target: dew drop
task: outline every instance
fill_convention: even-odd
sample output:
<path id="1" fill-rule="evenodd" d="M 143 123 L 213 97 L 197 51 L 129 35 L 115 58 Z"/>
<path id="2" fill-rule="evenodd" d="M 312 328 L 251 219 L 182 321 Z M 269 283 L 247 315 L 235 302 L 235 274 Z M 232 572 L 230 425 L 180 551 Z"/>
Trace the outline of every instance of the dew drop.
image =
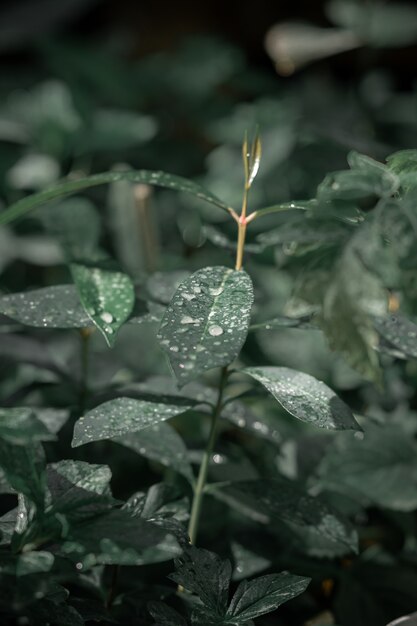
<path id="1" fill-rule="evenodd" d="M 217 296 L 223 293 L 223 287 L 219 286 L 221 287 L 214 288 L 210 288 L 209 291 L 212 296 Z"/>
<path id="2" fill-rule="evenodd" d="M 81 570 L 83 568 L 83 564 L 81 562 L 77 562 L 76 564 L 76 568 L 77 570 Z"/>
<path id="3" fill-rule="evenodd" d="M 111 324 L 114 320 L 113 316 L 111 313 L 104 311 L 106 312 L 104 312 L 100 314 L 100 318 L 107 324 Z"/>
<path id="4" fill-rule="evenodd" d="M 181 324 L 194 324 L 198 323 L 198 320 L 189 316 L 183 316 L 181 319 Z"/>
<path id="5" fill-rule="evenodd" d="M 223 330 L 220 326 L 214 325 L 210 327 L 208 331 L 211 336 L 218 336 L 222 335 L 224 331 Z"/>

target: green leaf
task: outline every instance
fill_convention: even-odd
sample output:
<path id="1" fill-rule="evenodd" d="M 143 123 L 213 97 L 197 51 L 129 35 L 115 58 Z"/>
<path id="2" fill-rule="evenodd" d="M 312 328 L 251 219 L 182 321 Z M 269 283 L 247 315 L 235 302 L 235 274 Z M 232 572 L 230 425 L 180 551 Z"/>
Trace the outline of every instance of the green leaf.
<path id="1" fill-rule="evenodd" d="M 121 437 L 114 438 L 114 441 L 133 450 L 143 456 L 173 469 L 181 474 L 192 484 L 194 479 L 192 469 L 187 457 L 187 449 L 182 439 L 172 427 L 165 423 L 160 423 L 144 429 L 139 433 L 130 433 Z"/>
<path id="2" fill-rule="evenodd" d="M 81 519 L 108 510 L 113 501 L 108 497 L 110 494 L 109 485 L 111 478 L 111 472 L 109 467 L 105 465 L 90 464 L 82 461 L 64 460 L 47 466 L 47 482 L 50 498 L 48 513 L 62 513 L 68 516 L 68 519 Z M 102 498 L 97 496 L 107 496 Z"/>
<path id="3" fill-rule="evenodd" d="M 38 327 L 63 328 L 82 328 L 93 324 L 81 304 L 75 285 L 57 285 L 20 293 L 4 295 L 0 297 L 0 313 L 29 326 Z"/>
<path id="4" fill-rule="evenodd" d="M 262 576 L 250 581 L 242 581 L 239 585 L 230 603 L 226 616 L 231 624 L 242 624 L 247 620 L 254 619 L 269 612 L 273 611 L 281 605 L 304 592 L 311 579 L 285 573 Z"/>
<path id="5" fill-rule="evenodd" d="M 175 563 L 176 567 L 176 572 L 170 575 L 171 580 L 183 586 L 186 590 L 196 594 L 200 599 L 204 606 L 212 612 L 214 616 L 221 618 L 225 615 L 228 601 L 228 594 L 232 571 L 231 563 L 227 560 L 223 560 L 217 555 L 206 550 L 189 546 L 184 552 L 182 556 L 177 559 Z"/>
<path id="6" fill-rule="evenodd" d="M 374 318 L 374 323 L 375 327 L 383 341 L 378 347 L 383 350 L 393 351 L 395 356 L 406 358 L 417 358 L 417 326 L 414 322 L 403 316 L 398 314 L 392 314 L 386 316 Z"/>
<path id="7" fill-rule="evenodd" d="M 131 314 L 135 300 L 134 287 L 130 279 L 126 274 L 107 267 L 91 266 L 77 263 L 70 266 L 72 275 L 82 303 L 86 312 L 97 328 L 101 331 L 109 346 L 113 345 L 116 337 L 116 333 Z"/>
<path id="8" fill-rule="evenodd" d="M 209 492 L 224 501 L 252 519 L 265 524 L 283 523 L 291 528 L 300 529 L 311 534 L 321 541 L 323 540 L 343 554 L 352 551 L 357 551 L 357 537 L 356 532 L 349 522 L 341 515 L 335 511 L 321 498 L 309 496 L 306 492 L 305 488 L 293 481 L 281 477 L 280 478 L 243 481 L 239 481 L 211 487 Z"/>
<path id="9" fill-rule="evenodd" d="M 142 565 L 148 563 L 154 563 L 171 559 L 181 553 L 177 542 L 173 536 L 157 525 L 137 517 L 133 517 L 125 510 L 112 510 L 107 514 L 87 520 L 70 528 L 67 538 L 61 547 L 61 552 L 80 563 L 81 568 L 86 568 L 98 564 Z"/>
<path id="10" fill-rule="evenodd" d="M 396 426 L 368 426 L 360 439 L 345 434 L 336 438 L 335 442 L 329 447 L 318 468 L 319 478 L 318 482 L 321 488 L 328 489 L 384 507 L 399 511 L 413 511 L 417 506 L 417 444 Z"/>
<path id="11" fill-rule="evenodd" d="M 19 493 L 22 493 L 35 503 L 38 508 L 42 509 L 44 504 L 45 474 L 44 471 L 44 459 L 41 449 L 32 444 L 20 445 L 11 444 L 0 438 L 0 466 L 4 471 L 6 477 L 11 486 Z"/>
<path id="12" fill-rule="evenodd" d="M 50 440 L 55 438 L 48 429 L 36 416 L 31 409 L 25 407 L 19 408 L 0 408 L 0 439 L 12 444 L 22 445 L 29 444 L 33 442 Z"/>
<path id="13" fill-rule="evenodd" d="M 318 199 L 325 201 L 334 199 L 345 200 L 359 200 L 374 196 L 381 197 L 386 197 L 390 196 L 396 192 L 399 185 L 399 181 L 398 177 L 388 170 L 384 171 L 369 168 L 367 171 L 359 170 L 345 170 L 331 173 L 326 176 L 318 188 Z"/>
<path id="14" fill-rule="evenodd" d="M 253 290 L 250 278 L 244 271 L 237 271 L 222 267 L 208 267 L 195 273 L 181 284 L 164 314 L 158 334 L 159 343 L 167 353 L 174 372 L 179 382 L 183 384 L 197 377 L 206 370 L 227 365 L 233 361 L 238 355 L 247 335 L 251 308 L 253 300 Z"/>
<path id="15" fill-rule="evenodd" d="M 177 176 L 158 171 L 154 172 L 144 170 L 134 171 L 110 172 L 94 175 L 82 179 L 67 181 L 51 187 L 43 191 L 24 198 L 12 205 L 6 210 L 0 213 L 0 225 L 9 223 L 22 217 L 36 208 L 49 201 L 76 193 L 81 190 L 122 180 L 127 180 L 133 183 L 143 183 L 188 193 L 215 205 L 228 212 L 227 205 L 193 181 Z"/>
<path id="16" fill-rule="evenodd" d="M 322 382 L 307 374 L 289 368 L 269 366 L 271 367 L 247 368 L 242 371 L 261 383 L 290 414 L 303 421 L 312 423 L 321 428 L 342 430 L 347 429 L 361 430 L 349 408 L 329 387 Z"/>
<path id="17" fill-rule="evenodd" d="M 191 400 L 179 398 L 177 403 L 151 402 L 122 397 L 104 403 L 95 408 L 79 419 L 75 425 L 72 446 L 76 447 L 94 441 L 118 437 L 128 433 L 140 431 L 189 410 L 195 404 Z"/>

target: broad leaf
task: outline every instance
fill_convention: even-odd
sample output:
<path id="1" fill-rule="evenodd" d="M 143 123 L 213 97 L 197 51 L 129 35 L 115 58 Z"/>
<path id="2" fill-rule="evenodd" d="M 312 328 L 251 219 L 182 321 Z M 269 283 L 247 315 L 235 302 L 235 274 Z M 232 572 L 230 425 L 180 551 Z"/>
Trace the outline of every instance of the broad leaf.
<path id="1" fill-rule="evenodd" d="M 59 328 L 79 328 L 90 326 L 92 322 L 82 306 L 76 289 L 74 285 L 57 285 L 26 292 L 6 295 L 0 297 L 0 313 L 29 326 Z"/>
<path id="2" fill-rule="evenodd" d="M 280 478 L 245 481 L 239 481 L 213 487 L 209 490 L 216 496 L 251 518 L 265 524 L 270 523 L 282 522 L 291 527 L 303 529 L 320 540 L 324 540 L 342 554 L 351 551 L 357 551 L 357 539 L 356 532 L 347 520 L 327 505 L 325 501 L 320 498 L 309 496 L 303 488 L 293 481 L 280 477 Z"/>
<path id="3" fill-rule="evenodd" d="M 248 620 L 253 619 L 275 610 L 282 604 L 304 592 L 310 581 L 310 579 L 285 573 L 262 576 L 250 581 L 242 581 L 239 585 L 230 603 L 226 616 L 229 620 L 231 624 L 241 624 Z"/>
<path id="4" fill-rule="evenodd" d="M 198 271 L 183 282 L 177 290 L 163 317 L 158 335 L 159 342 L 168 355 L 175 374 L 180 383 L 184 384 L 198 376 L 206 370 L 227 365 L 233 361 L 238 355 L 247 335 L 251 308 L 253 300 L 253 290 L 250 278 L 244 271 L 236 271 L 223 267 L 209 267 Z"/>
<path id="5" fill-rule="evenodd" d="M 122 180 L 127 180 L 133 183 L 143 183 L 192 194 L 226 211 L 228 210 L 227 205 L 196 183 L 184 178 L 158 171 L 154 172 L 143 170 L 137 171 L 108 172 L 81 179 L 63 182 L 43 191 L 24 198 L 12 205 L 6 210 L 0 213 L 0 225 L 8 223 L 22 217 L 43 204 L 52 200 L 73 194 L 85 189 Z"/>
<path id="6" fill-rule="evenodd" d="M 183 413 L 192 407 L 194 403 L 180 398 L 177 403 L 166 404 L 161 402 L 151 402 L 124 397 L 106 402 L 93 409 L 77 421 L 74 428 L 73 447 L 79 446 L 94 441 L 119 437 L 127 433 L 137 432 L 169 419 L 174 416 Z"/>
<path id="7" fill-rule="evenodd" d="M 97 328 L 101 331 L 109 346 L 113 345 L 117 332 L 132 312 L 135 299 L 134 287 L 130 279 L 125 273 L 101 266 L 96 267 L 77 263 L 71 265 L 71 272 L 82 303 L 86 312 Z"/>
<path id="8" fill-rule="evenodd" d="M 145 429 L 138 433 L 130 433 L 121 437 L 114 438 L 114 441 L 135 451 L 143 456 L 173 469 L 183 475 L 188 481 L 192 483 L 194 479 L 192 469 L 187 457 L 187 449 L 182 439 L 172 427 L 165 423 L 160 423 Z"/>
<path id="9" fill-rule="evenodd" d="M 223 560 L 217 555 L 209 551 L 189 546 L 184 553 L 176 562 L 176 572 L 169 577 L 190 592 L 195 593 L 200 599 L 205 607 L 217 617 L 224 617 L 228 601 L 228 592 L 231 579 L 232 569 L 230 561 Z"/>
<path id="10" fill-rule="evenodd" d="M 242 371 L 261 383 L 290 414 L 303 421 L 312 423 L 320 428 L 333 429 L 360 429 L 347 405 L 324 383 L 307 374 L 293 370 L 289 368 L 272 367 L 247 368 Z"/>

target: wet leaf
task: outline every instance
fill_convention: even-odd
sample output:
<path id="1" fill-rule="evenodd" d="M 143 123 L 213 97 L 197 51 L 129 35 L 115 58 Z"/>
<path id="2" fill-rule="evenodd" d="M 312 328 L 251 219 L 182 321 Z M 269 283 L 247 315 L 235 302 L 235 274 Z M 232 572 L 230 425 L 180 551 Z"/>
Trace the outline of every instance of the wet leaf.
<path id="1" fill-rule="evenodd" d="M 291 415 L 303 421 L 312 423 L 321 428 L 342 430 L 347 429 L 361 430 L 349 408 L 328 386 L 309 375 L 289 368 L 269 366 L 271 367 L 247 368 L 242 371 L 260 382 Z"/>
<path id="2" fill-rule="evenodd" d="M 176 573 L 169 575 L 173 581 L 181 585 L 188 591 L 196 594 L 200 599 L 205 607 L 209 609 L 216 617 L 221 617 L 225 615 L 228 599 L 228 594 L 232 571 L 231 563 L 227 560 L 223 560 L 217 555 L 207 550 L 196 548 L 192 546 L 187 548 L 182 556 L 176 560 Z"/>
<path id="3" fill-rule="evenodd" d="M 158 334 L 160 345 L 168 355 L 174 372 L 179 382 L 183 384 L 197 377 L 206 370 L 227 365 L 233 361 L 239 353 L 247 335 L 251 308 L 253 300 L 253 290 L 250 278 L 244 271 L 236 271 L 223 267 L 209 267 L 198 271 L 181 283 L 164 314 Z"/>
<path id="4" fill-rule="evenodd" d="M 91 320 L 84 310 L 74 285 L 58 285 L 25 292 L 0 296 L 0 313 L 29 326 L 38 327 L 63 328 L 81 328 L 92 325 Z"/>
<path id="5" fill-rule="evenodd" d="M 6 224 L 22 217 L 43 204 L 52 200 L 70 195 L 82 190 L 104 184 L 112 183 L 122 180 L 127 180 L 133 183 L 143 183 L 188 193 L 206 201 L 226 211 L 228 210 L 227 205 L 193 181 L 177 176 L 158 171 L 154 172 L 144 170 L 134 171 L 111 172 L 96 174 L 86 178 L 64 182 L 49 188 L 39 193 L 23 198 L 0 213 L 0 224 Z"/>
<path id="6" fill-rule="evenodd" d="M 375 327 L 381 337 L 384 341 L 384 345 L 380 343 L 380 349 L 385 349 L 392 350 L 396 356 L 404 358 L 417 358 L 417 326 L 414 322 L 403 316 L 398 314 L 394 314 L 381 317 L 374 318 Z"/>
<path id="7" fill-rule="evenodd" d="M 177 403 L 173 404 L 158 402 L 151 402 L 124 397 L 108 401 L 91 410 L 77 421 L 75 425 L 72 446 L 75 447 L 95 441 L 119 437 L 127 433 L 137 432 L 169 419 L 190 409 L 194 403 L 180 398 Z"/>
<path id="8" fill-rule="evenodd" d="M 273 611 L 281 605 L 304 592 L 311 579 L 285 573 L 262 576 L 250 581 L 242 581 L 239 585 L 232 599 L 226 615 L 231 624 L 241 624 L 247 620 L 254 619 L 269 612 Z"/>
<path id="9" fill-rule="evenodd" d="M 97 328 L 101 331 L 110 347 L 114 344 L 117 332 L 131 314 L 135 300 L 134 286 L 127 275 L 119 271 L 107 267 L 91 266 L 77 263 L 71 265 L 71 272 L 82 303 L 86 312 Z"/>

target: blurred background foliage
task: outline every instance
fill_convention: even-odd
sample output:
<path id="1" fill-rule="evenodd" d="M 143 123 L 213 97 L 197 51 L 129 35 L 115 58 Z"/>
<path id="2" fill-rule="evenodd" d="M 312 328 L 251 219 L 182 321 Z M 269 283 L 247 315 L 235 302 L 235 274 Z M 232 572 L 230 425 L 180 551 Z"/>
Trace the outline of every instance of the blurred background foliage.
<path id="1" fill-rule="evenodd" d="M 324 2 L 209 2 L 192 6 L 185 2 L 136 3 L 128 0 L 17 0 L 0 4 L 0 199 L 3 207 L 66 176 L 74 178 L 111 169 L 159 169 L 195 179 L 234 207 L 240 205 L 243 180 L 240 145 L 245 131 L 259 125 L 263 144 L 262 165 L 249 200 L 252 209 L 289 201 L 311 199 L 328 171 L 346 169 L 346 156 L 352 149 L 380 160 L 399 149 L 415 148 L 417 141 L 417 9 L 412 3 L 344 0 Z M 260 624 L 299 625 L 384 626 L 390 619 L 417 608 L 417 547 L 416 364 L 397 349 L 382 355 L 384 383 L 372 384 L 332 350 L 319 329 L 281 328 L 251 332 L 242 357 L 245 362 L 290 366 L 315 375 L 337 390 L 357 412 L 367 435 L 366 446 L 348 434 L 323 434 L 280 413 L 273 402 L 249 397 L 243 407 L 246 430 L 224 428 L 212 470 L 212 479 L 250 478 L 278 474 L 302 482 L 314 493 L 323 493 L 355 522 L 362 543 L 359 557 L 347 558 L 304 534 L 279 527 L 264 529 L 248 518 L 232 535 L 234 517 L 238 515 L 216 499 L 207 500 L 201 540 L 206 547 L 234 557 L 236 579 L 260 571 L 284 569 L 314 578 L 309 592 Z M 61 202 L 60 216 L 67 215 L 74 243 L 83 246 L 83 230 L 95 231 L 95 240 L 135 279 L 139 299 L 150 300 L 149 312 L 168 302 L 175 286 L 189 272 L 204 266 L 233 263 L 234 229 L 221 212 L 186 196 L 121 182 Z M 27 330 L 3 318 L 0 346 L 0 389 L 3 406 L 23 405 L 73 407 L 71 417 L 76 418 L 80 377 L 80 339 L 75 331 Z M 246 265 L 256 287 L 255 322 L 299 311 L 294 295 L 317 289 L 317 275 L 302 273 L 316 249 L 329 235 L 305 233 L 297 222 L 282 229 L 273 247 L 263 245 L 285 218 L 272 215 L 251 226 Z M 15 226 L 0 228 L 1 294 L 71 281 L 60 244 L 63 235 L 51 209 L 43 209 Z M 93 337 L 89 385 L 96 395 L 153 377 L 155 389 L 167 389 L 169 369 L 148 324 L 124 326 L 111 352 L 97 332 Z M 127 497 L 170 473 L 163 465 L 110 442 L 75 451 L 69 448 L 71 418 L 62 430 L 59 443 L 48 448 L 49 460 L 72 457 L 111 465 L 115 496 Z M 144 615 L 136 585 L 161 584 L 161 567 L 122 573 L 121 584 L 132 591 L 119 616 L 127 625 Z M 177 418 L 176 426 L 198 458 L 205 435 L 199 420 Z M 362 280 L 358 269 L 347 264 L 341 283 Z M 259 430 L 256 414 L 262 419 L 261 438 L 249 437 L 247 431 Z M 417 312 L 412 297 L 406 306 L 413 317 Z M 392 293 L 391 309 L 395 312 L 400 295 Z M 398 245 L 411 247 L 403 232 Z M 362 249 L 371 255 L 367 238 Z"/>

